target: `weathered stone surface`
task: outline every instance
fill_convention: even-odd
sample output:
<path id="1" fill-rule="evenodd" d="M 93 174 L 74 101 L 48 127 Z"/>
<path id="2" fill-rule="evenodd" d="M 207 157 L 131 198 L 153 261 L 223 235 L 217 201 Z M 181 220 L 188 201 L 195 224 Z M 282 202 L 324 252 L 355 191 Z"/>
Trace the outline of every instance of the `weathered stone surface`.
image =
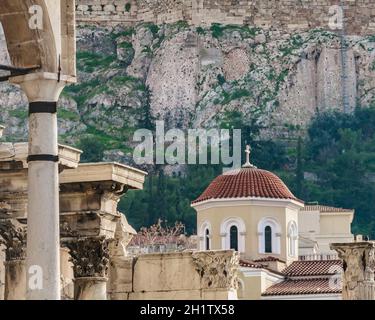
<path id="1" fill-rule="evenodd" d="M 344 110 L 343 102 L 344 96 L 351 111 L 356 105 L 367 106 L 374 100 L 375 72 L 373 68 L 375 43 L 367 36 L 346 37 L 345 68 L 341 60 L 340 39 L 336 33 L 324 30 L 294 31 L 279 29 L 256 29 L 252 26 L 221 26 L 217 34 L 209 28 L 190 27 L 182 23 L 158 26 L 143 23 L 132 28 L 117 27 L 103 28 L 81 27 L 78 31 L 78 66 L 81 83 L 78 88 L 68 88 L 60 103 L 59 125 L 61 137 L 69 143 L 76 143 L 81 137 L 101 135 L 111 137 L 114 151 L 126 146 L 133 148 L 132 135 L 134 129 L 145 126 L 146 120 L 152 117 L 166 121 L 167 127 L 217 127 L 226 111 L 241 111 L 246 119 L 253 118 L 267 128 L 263 137 L 291 137 L 304 129 L 318 110 Z M 4 106 L 0 118 L 0 123 L 8 123 L 5 134 L 13 134 L 16 139 L 25 139 L 27 131 L 26 116 L 27 101 L 14 86 L 0 85 L 0 103 Z M 255 42 L 256 37 L 265 39 L 264 44 Z M 132 162 L 131 153 L 125 153 L 126 160 Z"/>
<path id="2" fill-rule="evenodd" d="M 317 27 L 328 27 L 330 15 L 337 15 L 336 3 L 329 0 L 315 1 L 304 0 L 299 2 L 286 0 L 278 1 L 263 0 L 265 1 L 252 0 L 240 1 L 235 3 L 228 1 L 200 0 L 184 1 L 165 0 L 159 1 L 137 0 L 101 0 L 100 5 L 94 0 L 77 0 L 76 6 L 77 10 L 77 20 L 84 23 L 91 22 L 97 22 L 109 25 L 118 24 L 132 24 L 138 21 L 144 21 L 158 23 L 171 23 L 185 20 L 194 25 L 204 25 L 213 23 L 234 24 L 252 23 L 259 27 L 278 28 L 282 27 L 291 30 L 298 30 Z M 343 5 L 347 19 L 345 23 L 350 34 L 361 32 L 368 34 L 375 29 L 372 19 L 372 13 L 375 8 L 375 4 L 367 0 L 354 1 L 344 0 Z M 262 35 L 259 41 L 263 41 Z M 358 15 L 362 19 L 357 19 Z"/>
<path id="3" fill-rule="evenodd" d="M 109 254 L 108 241 L 104 238 L 78 238 L 77 240 L 73 240 L 66 243 L 66 245 L 70 250 L 71 261 L 73 264 L 74 275 L 75 279 L 80 278 L 87 278 L 91 277 L 98 278 L 106 278 L 109 266 Z"/>
<path id="4" fill-rule="evenodd" d="M 26 289 L 27 285 L 26 278 L 26 265 L 25 260 L 14 260 L 5 262 L 5 287 L 4 300 L 26 300 Z"/>
<path id="5" fill-rule="evenodd" d="M 133 291 L 133 265 L 134 261 L 131 257 L 124 258 L 114 257 L 110 259 L 109 279 L 108 288 L 108 292 L 111 298 L 120 294 L 128 293 Z"/>
<path id="6" fill-rule="evenodd" d="M 343 261 L 343 277 L 342 282 L 343 291 L 342 296 L 344 300 L 375 300 L 375 242 L 353 242 L 355 243 L 337 244 L 332 244 L 331 249 L 336 250 Z"/>
<path id="7" fill-rule="evenodd" d="M 153 254 L 140 256 L 135 263 L 134 270 L 134 277 L 133 292 L 155 292 L 164 290 L 168 291 L 189 290 L 201 290 L 201 282 L 198 272 L 194 272 L 195 268 L 190 252 L 185 253 Z"/>
<path id="8" fill-rule="evenodd" d="M 201 277 L 201 284 L 202 288 L 207 289 L 215 288 L 216 289 L 222 288 L 228 290 L 233 289 L 237 289 L 238 283 L 237 276 L 237 272 L 239 261 L 239 254 L 233 251 L 208 251 L 206 252 L 199 252 L 193 253 L 192 257 L 197 270 Z"/>
<path id="9" fill-rule="evenodd" d="M 107 278 L 93 277 L 88 278 L 76 278 L 74 281 L 74 287 L 75 297 L 74 295 L 75 300 L 107 300 L 107 290 L 106 288 Z"/>
<path id="10" fill-rule="evenodd" d="M 171 291 L 166 291 L 142 292 L 138 292 L 130 293 L 128 299 L 131 300 L 201 300 L 202 298 L 202 294 L 201 290 L 185 290 L 179 291 L 169 290 Z"/>
<path id="11" fill-rule="evenodd" d="M 5 280 L 5 267 L 3 262 L 5 261 L 5 248 L 4 246 L 0 244 L 0 301 L 3 300 L 4 300 Z"/>
<path id="12" fill-rule="evenodd" d="M 151 254 L 138 257 L 134 264 L 133 287 L 133 293 L 146 292 L 148 297 L 162 298 L 166 296 L 180 298 L 187 296 L 186 292 L 192 292 L 192 297 L 200 291 L 200 298 L 201 300 L 203 291 L 213 289 L 228 293 L 237 286 L 237 279 L 238 257 L 233 251 L 214 251 L 210 252 L 191 252 L 160 254 Z M 134 295 L 129 298 L 134 298 L 138 295 Z"/>
<path id="13" fill-rule="evenodd" d="M 26 225 L 20 223 L 16 220 L 0 219 L 0 243 L 6 247 L 6 261 L 13 261 L 24 260 L 26 256 Z"/>

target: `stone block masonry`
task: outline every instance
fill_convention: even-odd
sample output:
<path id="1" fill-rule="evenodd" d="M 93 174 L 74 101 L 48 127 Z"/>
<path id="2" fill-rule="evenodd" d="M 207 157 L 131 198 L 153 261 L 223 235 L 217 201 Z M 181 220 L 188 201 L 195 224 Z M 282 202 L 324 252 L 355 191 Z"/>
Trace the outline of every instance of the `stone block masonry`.
<path id="1" fill-rule="evenodd" d="M 78 23 L 94 23 L 108 25 L 114 25 L 118 24 L 131 25 L 140 22 L 150 22 L 158 24 L 167 23 L 172 23 L 183 20 L 193 25 L 208 25 L 213 23 L 232 24 L 248 24 L 263 28 L 275 28 L 283 30 L 304 30 L 314 28 L 328 29 L 328 25 L 331 7 L 341 3 L 337 0 L 157 0 L 76 0 L 77 17 Z M 342 0 L 345 17 L 346 34 L 367 35 L 375 32 L 375 0 Z"/>

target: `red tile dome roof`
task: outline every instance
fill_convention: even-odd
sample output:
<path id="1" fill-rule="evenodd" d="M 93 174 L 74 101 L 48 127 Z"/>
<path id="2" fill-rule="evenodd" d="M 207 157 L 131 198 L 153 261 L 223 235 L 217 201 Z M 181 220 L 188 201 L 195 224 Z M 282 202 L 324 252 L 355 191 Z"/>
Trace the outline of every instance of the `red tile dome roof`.
<path id="1" fill-rule="evenodd" d="M 274 174 L 268 171 L 259 169 L 255 167 L 250 167 L 229 171 L 217 177 L 208 187 L 199 198 L 192 202 L 193 204 L 212 199 L 239 198 L 247 198 L 254 197 L 258 198 L 289 199 L 301 202 L 291 192 L 281 179 Z"/>

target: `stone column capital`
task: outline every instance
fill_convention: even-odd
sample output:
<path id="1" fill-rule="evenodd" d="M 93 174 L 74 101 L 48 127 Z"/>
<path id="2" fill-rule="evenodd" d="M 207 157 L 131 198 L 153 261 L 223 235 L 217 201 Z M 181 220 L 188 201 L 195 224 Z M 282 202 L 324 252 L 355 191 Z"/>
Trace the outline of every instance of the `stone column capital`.
<path id="1" fill-rule="evenodd" d="M 375 296 L 375 281 L 374 277 L 375 273 L 375 242 L 355 242 L 351 243 L 331 244 L 331 249 L 337 251 L 339 256 L 343 261 L 343 299 L 348 300 L 368 300 L 370 296 L 372 301 Z"/>
<path id="2" fill-rule="evenodd" d="M 59 78 L 58 74 L 46 72 L 40 72 L 38 73 L 32 73 L 25 75 L 13 77 L 11 80 L 11 82 L 19 85 L 26 95 L 29 101 L 30 102 L 45 101 L 54 102 L 58 101 L 60 95 L 63 89 L 67 83 L 73 83 L 77 80 L 73 77 L 61 76 Z"/>
<path id="3" fill-rule="evenodd" d="M 226 251 L 209 251 L 193 252 L 192 257 L 197 271 L 200 275 L 202 280 L 202 284 L 205 289 L 215 288 L 236 289 L 238 285 L 237 274 L 239 263 L 239 255 L 236 251 L 228 250 Z"/>
<path id="4" fill-rule="evenodd" d="M 67 241 L 64 245 L 70 249 L 71 261 L 73 263 L 74 277 L 76 278 L 87 278 L 91 277 L 98 278 L 106 278 L 107 276 L 109 265 L 109 240 L 104 237 L 89 238 L 83 237 Z"/>

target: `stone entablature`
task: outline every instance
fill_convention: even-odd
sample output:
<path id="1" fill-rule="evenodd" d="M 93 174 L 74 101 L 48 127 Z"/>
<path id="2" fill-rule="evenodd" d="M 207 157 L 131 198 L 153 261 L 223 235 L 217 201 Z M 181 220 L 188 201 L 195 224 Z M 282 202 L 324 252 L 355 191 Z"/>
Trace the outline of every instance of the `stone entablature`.
<path id="1" fill-rule="evenodd" d="M 28 151 L 28 143 L 20 143 L 0 143 L 0 168 L 1 172 L 0 179 L 0 224 L 3 219 L 19 219 L 26 218 L 27 206 L 28 171 L 28 165 L 27 161 Z M 63 145 L 59 145 L 59 170 L 70 169 L 76 168 L 80 160 L 81 151 L 77 149 Z"/>
<path id="2" fill-rule="evenodd" d="M 333 0 L 312 1 L 308 0 L 297 1 L 283 0 L 279 1 L 263 0 L 250 0 L 240 1 L 233 5 L 233 1 L 225 0 L 218 1 L 210 0 L 189 0 L 185 1 L 165 0 L 160 1 L 152 0 L 76 0 L 76 13 L 78 23 L 92 23 L 119 24 L 131 25 L 138 22 L 171 23 L 183 20 L 193 25 L 204 25 L 213 23 L 234 24 L 248 24 L 264 28 L 276 27 L 280 29 L 295 30 L 304 30 L 317 27 L 327 29 L 332 6 L 337 5 L 339 1 Z M 353 1 L 349 0 L 343 0 L 343 4 L 346 20 L 346 31 L 350 34 L 369 34 L 375 30 L 375 3 L 368 0 Z"/>

